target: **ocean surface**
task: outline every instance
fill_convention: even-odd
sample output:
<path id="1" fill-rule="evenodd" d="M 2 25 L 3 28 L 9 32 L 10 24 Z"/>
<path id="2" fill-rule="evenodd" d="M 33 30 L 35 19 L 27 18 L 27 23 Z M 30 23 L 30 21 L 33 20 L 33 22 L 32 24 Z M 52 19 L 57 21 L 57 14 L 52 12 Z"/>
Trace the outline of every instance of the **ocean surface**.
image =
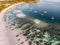
<path id="1" fill-rule="evenodd" d="M 12 11 L 13 14 L 14 13 L 15 14 L 16 13 L 18 12 L 13 13 L 15 12 L 13 11 L 16 10 L 20 10 L 26 15 L 40 20 L 51 23 L 60 23 L 60 2 L 38 2 L 36 3 L 29 3 L 18 5 L 15 7 L 14 8 Z"/>

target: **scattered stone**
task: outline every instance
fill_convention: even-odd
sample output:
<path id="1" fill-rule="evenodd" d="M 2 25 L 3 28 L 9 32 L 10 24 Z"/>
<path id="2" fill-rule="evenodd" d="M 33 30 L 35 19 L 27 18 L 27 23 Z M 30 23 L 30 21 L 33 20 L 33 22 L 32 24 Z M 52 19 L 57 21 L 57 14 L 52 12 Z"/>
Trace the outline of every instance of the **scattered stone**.
<path id="1" fill-rule="evenodd" d="M 54 20 L 56 18 L 52 17 L 51 19 Z"/>
<path id="2" fill-rule="evenodd" d="M 37 11 L 34 11 L 34 13 L 37 13 Z"/>
<path id="3" fill-rule="evenodd" d="M 8 28 L 8 26 L 4 26 L 7 28 Z"/>
<path id="4" fill-rule="evenodd" d="M 45 15 L 47 12 L 48 11 L 44 11 Z"/>
<path id="5" fill-rule="evenodd" d="M 16 35 L 16 37 L 19 37 L 19 35 Z"/>
<path id="6" fill-rule="evenodd" d="M 24 42 L 21 42 L 22 45 Z"/>
<path id="7" fill-rule="evenodd" d="M 15 29 L 10 29 L 13 30 Z"/>
<path id="8" fill-rule="evenodd" d="M 32 45 L 32 42 L 31 41 L 27 42 L 30 44 L 28 45 Z"/>
<path id="9" fill-rule="evenodd" d="M 40 15 L 45 15 L 43 13 Z"/>
<path id="10" fill-rule="evenodd" d="M 20 41 L 20 37 L 19 39 L 16 41 Z"/>

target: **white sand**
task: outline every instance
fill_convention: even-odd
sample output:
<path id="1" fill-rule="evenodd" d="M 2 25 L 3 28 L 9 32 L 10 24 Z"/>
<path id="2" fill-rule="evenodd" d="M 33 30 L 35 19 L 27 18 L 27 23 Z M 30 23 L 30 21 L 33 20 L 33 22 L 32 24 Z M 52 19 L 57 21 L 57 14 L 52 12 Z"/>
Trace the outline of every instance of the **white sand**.
<path id="1" fill-rule="evenodd" d="M 20 43 L 23 41 L 25 43 L 23 45 L 28 45 L 28 41 L 24 41 L 27 39 L 25 37 L 21 35 L 17 38 L 16 36 L 18 33 L 16 29 L 12 31 L 11 29 L 8 28 L 10 27 L 6 28 L 6 24 L 7 25 L 4 21 L 4 18 L 3 18 L 6 11 L 14 6 L 18 5 L 19 4 L 23 4 L 23 2 L 21 3 L 15 4 L 7 8 L 2 11 L 1 10 L 0 17 L 0 45 L 22 45 Z M 20 38 L 21 40 L 20 41 L 16 41 Z"/>

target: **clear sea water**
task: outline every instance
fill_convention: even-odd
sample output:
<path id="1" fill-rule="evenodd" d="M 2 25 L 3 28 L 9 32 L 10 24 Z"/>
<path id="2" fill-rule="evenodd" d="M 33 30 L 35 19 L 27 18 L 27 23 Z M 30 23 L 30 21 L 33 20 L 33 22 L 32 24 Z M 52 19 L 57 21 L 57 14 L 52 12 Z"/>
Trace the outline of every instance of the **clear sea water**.
<path id="1" fill-rule="evenodd" d="M 60 23 L 60 2 L 38 2 L 36 3 L 29 3 L 18 5 L 16 7 L 17 10 L 21 10 L 22 12 L 28 16 L 30 16 L 43 21 L 53 23 Z M 54 17 L 54 20 L 50 18 Z M 44 11 L 46 12 L 48 13 L 44 13 Z M 43 14 L 45 15 L 40 15 Z M 29 10 L 30 10 L 30 11 L 29 12 Z"/>
<path id="2" fill-rule="evenodd" d="M 40 20 L 46 21 L 49 22 L 53 22 L 60 23 L 60 4 L 59 6 L 60 3 L 58 2 L 40 2 L 36 3 L 32 3 L 28 4 L 17 5 L 21 7 L 17 9 L 21 9 L 23 13 L 24 13 L 28 16 L 31 16 Z M 47 12 L 45 15 L 44 12 L 44 11 L 48 11 Z M 51 19 L 51 17 L 54 17 L 54 20 Z M 28 11 L 31 9 L 33 11 Z M 35 14 L 34 11 L 37 11 Z M 44 14 L 44 15 L 40 15 L 43 14 Z M 23 5 L 23 6 L 22 7 L 22 5 Z"/>

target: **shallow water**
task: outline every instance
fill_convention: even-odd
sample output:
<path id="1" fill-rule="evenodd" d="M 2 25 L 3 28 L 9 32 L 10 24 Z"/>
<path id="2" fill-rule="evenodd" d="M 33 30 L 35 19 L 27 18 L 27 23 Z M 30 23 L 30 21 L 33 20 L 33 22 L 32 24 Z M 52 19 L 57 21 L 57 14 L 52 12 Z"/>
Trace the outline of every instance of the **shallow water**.
<path id="1" fill-rule="evenodd" d="M 42 20 L 47 22 L 51 22 L 60 23 L 59 19 L 60 21 L 60 4 L 59 6 L 60 3 L 56 2 L 39 2 L 37 3 L 33 3 L 27 4 L 17 5 L 15 9 L 20 10 L 25 14 L 28 16 L 29 16 Z M 53 17 L 54 19 L 55 20 L 52 19 Z M 29 10 L 30 10 L 30 11 L 29 12 Z M 42 16 L 42 14 L 43 14 L 43 15 Z"/>

